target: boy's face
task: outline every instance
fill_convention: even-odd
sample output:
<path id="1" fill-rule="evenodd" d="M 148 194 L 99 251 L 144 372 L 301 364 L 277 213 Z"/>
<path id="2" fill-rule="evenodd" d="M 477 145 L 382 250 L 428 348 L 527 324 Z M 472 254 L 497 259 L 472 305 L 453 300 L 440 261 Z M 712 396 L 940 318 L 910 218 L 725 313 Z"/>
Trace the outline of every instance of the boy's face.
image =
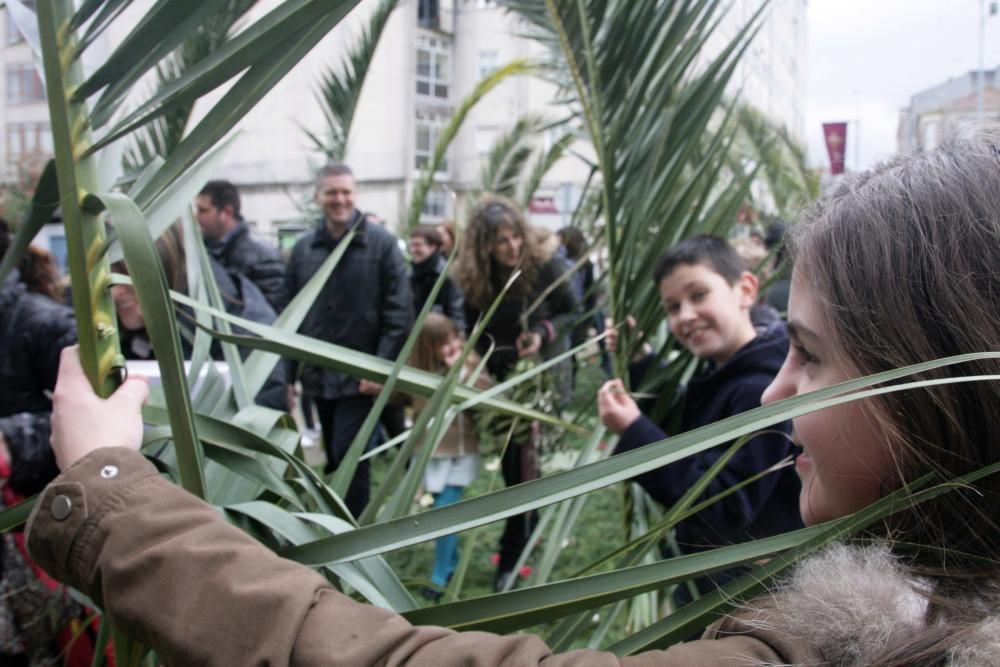
<path id="1" fill-rule="evenodd" d="M 732 286 L 721 275 L 705 264 L 680 264 L 659 283 L 659 290 L 669 327 L 674 336 L 697 357 L 712 360 L 721 366 L 757 335 L 748 314 L 757 296 L 757 280 L 751 273 L 745 271 Z"/>

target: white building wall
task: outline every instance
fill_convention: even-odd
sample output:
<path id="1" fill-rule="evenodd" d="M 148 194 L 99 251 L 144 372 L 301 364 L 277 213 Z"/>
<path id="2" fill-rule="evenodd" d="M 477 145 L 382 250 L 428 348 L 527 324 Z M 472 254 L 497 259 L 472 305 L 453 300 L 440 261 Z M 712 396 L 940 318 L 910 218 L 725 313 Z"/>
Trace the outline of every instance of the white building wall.
<path id="1" fill-rule="evenodd" d="M 539 44 L 519 36 L 524 27 L 489 0 L 440 0 L 443 32 L 417 27 L 417 0 L 402 0 L 386 27 L 356 113 L 347 158 L 358 178 L 358 208 L 376 213 L 394 228 L 403 217 L 410 190 L 419 174 L 415 162 L 417 109 L 428 109 L 445 114 L 453 110 L 480 79 L 482 66 L 495 54 L 497 65 L 542 53 Z M 339 62 L 344 45 L 352 42 L 378 1 L 364 1 L 246 116 L 217 176 L 233 180 L 242 190 L 245 217 L 265 233 L 276 225 L 301 219 L 312 196 L 312 173 L 325 159 L 313 150 L 301 127 L 322 130 L 321 112 L 314 91 L 322 68 Z M 772 0 L 766 22 L 734 78 L 733 90 L 742 89 L 745 99 L 788 126 L 799 138 L 803 135 L 806 39 L 806 0 Z M 462 217 L 462 193 L 475 185 L 491 136 L 496 137 L 528 111 L 543 113 L 553 118 L 565 117 L 565 110 L 553 104 L 554 86 L 537 78 L 517 77 L 502 84 L 473 109 L 449 152 L 448 169 L 439 177 L 449 193 L 446 217 Z M 418 42 L 434 37 L 450 42 L 449 97 L 445 100 L 429 99 L 416 93 L 416 58 Z M 551 197 L 562 209 L 570 209 L 588 170 L 577 158 L 564 158 L 547 176 L 540 194 Z M 761 0 L 737 0 L 708 47 L 719 50 L 754 13 Z M 218 90 L 196 105 L 194 123 L 225 93 Z M 274 8 L 279 0 L 262 0 L 251 12 L 248 23 Z M 136 17 L 150 5 L 150 0 L 139 0 L 128 10 Z M 23 112 L 4 105 L 0 122 Z M 580 141 L 573 150 L 593 156 L 592 148 Z M 2 50 L 4 59 L 23 56 L 14 48 Z M 125 31 L 124 25 L 108 36 L 113 44 Z M 0 101 L 3 97 L 4 80 L 0 80 Z"/>
<path id="2" fill-rule="evenodd" d="M 44 162 L 47 152 L 51 150 L 51 133 L 46 100 L 42 99 L 31 101 L 16 101 L 11 99 L 14 90 L 9 90 L 10 80 L 14 74 L 13 67 L 23 71 L 23 76 L 38 76 L 39 83 L 42 78 L 41 71 L 27 42 L 12 37 L 14 25 L 5 6 L 0 12 L 0 181 L 11 182 L 22 180 L 27 172 L 36 172 Z"/>
<path id="3" fill-rule="evenodd" d="M 405 179 L 411 172 L 408 157 L 412 151 L 413 137 L 411 115 L 403 112 L 414 108 L 415 18 L 416 10 L 411 1 L 403 1 L 391 16 L 378 46 L 377 54 L 371 67 L 356 113 L 349 143 L 347 159 L 360 181 L 399 181 Z M 365 0 L 349 18 L 362 20 L 358 15 L 364 12 L 364 22 L 377 3 Z M 327 60 L 335 63 L 342 41 L 329 43 Z"/>
<path id="4" fill-rule="evenodd" d="M 730 87 L 731 94 L 740 94 L 742 100 L 756 107 L 769 117 L 788 128 L 792 135 L 804 144 L 805 120 L 805 94 L 808 38 L 807 21 L 807 0 L 772 0 L 761 23 L 760 30 L 736 69 Z M 755 15 L 761 4 L 759 0 L 735 0 L 729 12 L 723 18 L 718 30 L 710 39 L 706 55 L 719 53 Z"/>

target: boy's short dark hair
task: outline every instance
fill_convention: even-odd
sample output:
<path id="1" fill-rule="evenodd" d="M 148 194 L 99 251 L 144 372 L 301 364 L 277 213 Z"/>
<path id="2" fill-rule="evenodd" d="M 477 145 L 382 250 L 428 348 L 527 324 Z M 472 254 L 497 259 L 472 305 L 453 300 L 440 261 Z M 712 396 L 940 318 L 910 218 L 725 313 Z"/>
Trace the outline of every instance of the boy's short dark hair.
<path id="1" fill-rule="evenodd" d="M 419 225 L 411 231 L 410 238 L 422 238 L 427 244 L 439 249 L 443 241 L 442 237 L 435 227 L 428 225 Z"/>
<path id="2" fill-rule="evenodd" d="M 212 206 L 221 211 L 227 205 L 232 207 L 234 216 L 238 219 L 241 217 L 241 204 L 239 192 L 235 185 L 227 180 L 211 180 L 206 183 L 199 194 L 206 196 L 210 199 Z"/>
<path id="3" fill-rule="evenodd" d="M 669 248 L 657 261 L 654 270 L 654 282 L 657 287 L 680 265 L 704 265 L 721 276 L 732 286 L 745 270 L 745 262 L 732 246 L 723 238 L 710 235 L 699 235 L 682 241 Z"/>

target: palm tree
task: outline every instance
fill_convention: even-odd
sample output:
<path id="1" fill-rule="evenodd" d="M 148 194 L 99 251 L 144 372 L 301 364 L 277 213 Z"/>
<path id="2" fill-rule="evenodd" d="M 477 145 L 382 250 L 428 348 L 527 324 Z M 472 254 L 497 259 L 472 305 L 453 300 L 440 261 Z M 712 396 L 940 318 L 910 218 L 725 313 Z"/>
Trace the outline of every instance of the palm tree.
<path id="1" fill-rule="evenodd" d="M 526 208 L 534 196 L 548 171 L 566 154 L 575 138 L 577 132 L 568 122 L 554 123 L 541 116 L 532 114 L 521 117 L 506 131 L 497 137 L 487 156 L 480 173 L 478 186 L 473 194 L 488 192 L 507 196 Z M 564 133 L 546 149 L 540 140 L 543 131 L 560 127 Z"/>
<path id="2" fill-rule="evenodd" d="M 769 209 L 772 214 L 787 220 L 793 219 L 796 213 L 819 196 L 819 177 L 807 166 L 805 150 L 791 135 L 786 127 L 778 126 L 759 110 L 746 103 L 738 103 L 736 109 L 736 122 L 738 126 L 738 140 L 735 155 L 751 165 L 759 166 L 760 181 L 764 184 L 768 201 L 762 202 L 763 208 Z"/>
<path id="3" fill-rule="evenodd" d="M 186 37 L 180 46 L 156 65 L 157 88 L 162 88 L 205 59 L 220 46 L 237 23 L 256 2 L 256 0 L 228 0 L 221 4 L 219 12 L 207 18 L 190 36 Z M 179 144 L 187 127 L 194 104 L 193 100 L 179 105 L 145 125 L 128 137 L 125 152 L 125 170 L 132 170 L 149 163 L 155 156 L 167 156 Z"/>

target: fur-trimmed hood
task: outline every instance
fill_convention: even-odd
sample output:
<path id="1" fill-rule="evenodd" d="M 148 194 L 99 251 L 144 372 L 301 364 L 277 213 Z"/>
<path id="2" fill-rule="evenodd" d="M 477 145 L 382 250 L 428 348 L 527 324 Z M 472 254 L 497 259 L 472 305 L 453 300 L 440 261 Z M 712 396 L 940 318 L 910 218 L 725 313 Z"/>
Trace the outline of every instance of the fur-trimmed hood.
<path id="1" fill-rule="evenodd" d="M 739 614 L 742 623 L 762 630 L 779 631 L 793 639 L 815 647 L 824 660 L 817 665 L 833 667 L 859 667 L 868 665 L 891 650 L 908 644 L 926 630 L 928 582 L 910 575 L 886 546 L 859 547 L 837 544 L 799 565 L 794 574 L 768 598 L 746 605 Z M 1000 608 L 984 604 L 983 618 L 976 626 L 948 635 L 951 641 L 933 664 L 961 667 L 1000 665 Z"/>

